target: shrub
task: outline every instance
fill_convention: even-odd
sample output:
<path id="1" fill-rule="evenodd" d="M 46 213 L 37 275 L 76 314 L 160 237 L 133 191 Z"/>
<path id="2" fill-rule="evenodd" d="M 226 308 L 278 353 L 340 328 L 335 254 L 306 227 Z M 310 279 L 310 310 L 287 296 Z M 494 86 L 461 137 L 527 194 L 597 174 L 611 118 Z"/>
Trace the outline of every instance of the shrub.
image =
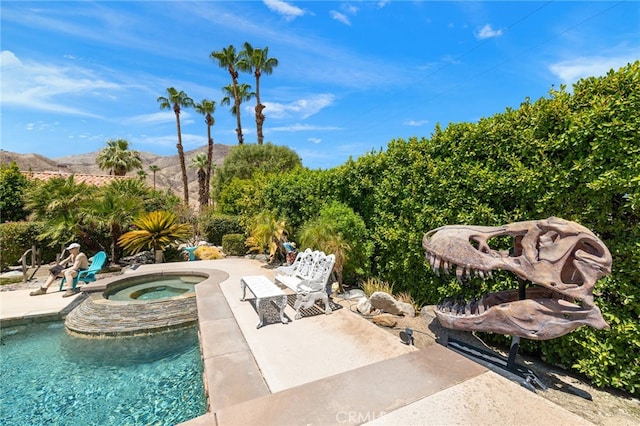
<path id="1" fill-rule="evenodd" d="M 0 212 L 2 212 L 0 219 L 2 222 L 13 221 L 20 221 L 26 219 L 27 213 L 24 209 L 23 195 L 29 184 L 28 179 L 23 175 L 15 162 L 13 162 L 8 165 L 4 164 L 0 164 Z"/>
<path id="2" fill-rule="evenodd" d="M 243 233 L 244 229 L 241 225 L 237 216 L 227 215 L 205 215 L 199 218 L 199 231 L 201 235 L 205 237 L 208 242 L 217 246 L 221 246 L 223 236 L 229 234 L 234 234 Z"/>
<path id="3" fill-rule="evenodd" d="M 228 234 L 222 237 L 222 249 L 225 254 L 233 256 L 241 256 L 246 253 L 245 244 L 245 238 L 243 234 Z"/>
<path id="4" fill-rule="evenodd" d="M 41 225 L 36 222 L 7 222 L 0 225 L 0 264 L 3 271 L 7 269 L 9 265 L 17 265 L 23 253 L 34 245 L 40 250 L 42 262 L 45 263 L 55 260 L 57 248 L 51 248 L 39 241 L 38 236 L 41 230 Z"/>
<path id="5" fill-rule="evenodd" d="M 195 250 L 194 254 L 198 259 L 203 260 L 212 260 L 219 259 L 223 258 L 223 257 L 220 251 L 217 247 L 209 246 L 200 246 Z"/>

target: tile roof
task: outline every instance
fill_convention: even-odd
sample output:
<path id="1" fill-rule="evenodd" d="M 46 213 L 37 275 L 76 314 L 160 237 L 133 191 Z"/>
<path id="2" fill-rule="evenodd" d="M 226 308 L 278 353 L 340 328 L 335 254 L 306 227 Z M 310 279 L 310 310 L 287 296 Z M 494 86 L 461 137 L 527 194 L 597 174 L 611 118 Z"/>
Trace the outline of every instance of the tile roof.
<path id="1" fill-rule="evenodd" d="M 133 179 L 133 176 L 123 176 L 103 175 L 72 173 L 48 171 L 42 172 L 21 171 L 21 173 L 30 179 L 35 179 L 45 181 L 47 181 L 53 178 L 67 178 L 73 175 L 76 183 L 85 183 L 85 184 L 99 187 L 107 184 L 115 180 Z"/>

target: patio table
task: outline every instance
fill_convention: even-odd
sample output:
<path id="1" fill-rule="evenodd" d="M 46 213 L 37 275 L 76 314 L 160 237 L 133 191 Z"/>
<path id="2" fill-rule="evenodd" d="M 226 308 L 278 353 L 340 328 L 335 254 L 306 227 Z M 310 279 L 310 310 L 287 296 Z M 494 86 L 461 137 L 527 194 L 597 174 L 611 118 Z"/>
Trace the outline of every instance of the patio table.
<path id="1" fill-rule="evenodd" d="M 264 316 L 265 310 L 269 302 L 274 302 L 279 309 L 280 319 L 284 325 L 288 322 L 284 315 L 284 309 L 287 304 L 287 296 L 276 284 L 272 282 L 266 277 L 262 275 L 257 275 L 253 276 L 245 276 L 241 278 L 240 283 L 242 291 L 242 296 L 241 301 L 244 301 L 246 297 L 246 289 L 249 288 L 256 298 L 256 307 L 259 317 L 259 321 L 256 328 L 261 328 L 264 324 Z"/>

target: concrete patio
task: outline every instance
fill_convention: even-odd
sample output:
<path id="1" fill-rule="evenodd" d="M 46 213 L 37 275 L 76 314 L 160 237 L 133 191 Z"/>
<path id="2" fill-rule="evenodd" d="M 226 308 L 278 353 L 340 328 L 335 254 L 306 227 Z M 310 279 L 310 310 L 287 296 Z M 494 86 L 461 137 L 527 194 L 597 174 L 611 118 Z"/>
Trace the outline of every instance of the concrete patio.
<path id="1" fill-rule="evenodd" d="M 438 344 L 419 350 L 401 343 L 400 339 L 345 308 L 335 311 L 330 315 L 317 315 L 283 324 L 275 322 L 256 330 L 258 316 L 250 301 L 241 302 L 240 278 L 245 275 L 264 275 L 273 279 L 273 271 L 257 260 L 230 258 L 222 260 L 190 262 L 140 266 L 137 272 L 184 269 L 218 270 L 226 273 L 221 282 L 207 282 L 196 285 L 196 292 L 205 386 L 208 393 L 209 412 L 182 424 L 187 426 L 208 425 L 320 425 L 337 424 L 398 425 L 418 424 L 435 425 L 470 424 L 486 425 L 503 424 L 531 425 L 548 424 L 572 425 L 591 424 L 582 418 Z M 2 325 L 43 320 L 51 316 L 61 316 L 84 296 L 62 298 L 60 291 L 34 298 L 29 296 L 30 289 L 0 292 L 0 318 Z M 284 312 L 290 319 L 294 319 L 294 311 L 288 305 Z"/>

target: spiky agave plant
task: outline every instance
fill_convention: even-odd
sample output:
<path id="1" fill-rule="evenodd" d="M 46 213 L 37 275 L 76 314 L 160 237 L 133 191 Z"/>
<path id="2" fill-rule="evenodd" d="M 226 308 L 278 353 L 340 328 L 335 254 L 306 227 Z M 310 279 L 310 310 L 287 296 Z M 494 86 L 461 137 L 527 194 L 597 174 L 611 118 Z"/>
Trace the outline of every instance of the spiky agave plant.
<path id="1" fill-rule="evenodd" d="M 126 251 L 132 254 L 135 254 L 143 250 L 155 250 L 156 263 L 162 263 L 163 250 L 168 246 L 172 245 L 176 245 L 189 239 L 193 233 L 191 225 L 187 223 L 177 223 L 177 218 L 174 213 L 167 211 L 154 211 L 143 214 L 133 221 L 133 225 L 138 228 L 121 235 L 117 243 Z"/>

